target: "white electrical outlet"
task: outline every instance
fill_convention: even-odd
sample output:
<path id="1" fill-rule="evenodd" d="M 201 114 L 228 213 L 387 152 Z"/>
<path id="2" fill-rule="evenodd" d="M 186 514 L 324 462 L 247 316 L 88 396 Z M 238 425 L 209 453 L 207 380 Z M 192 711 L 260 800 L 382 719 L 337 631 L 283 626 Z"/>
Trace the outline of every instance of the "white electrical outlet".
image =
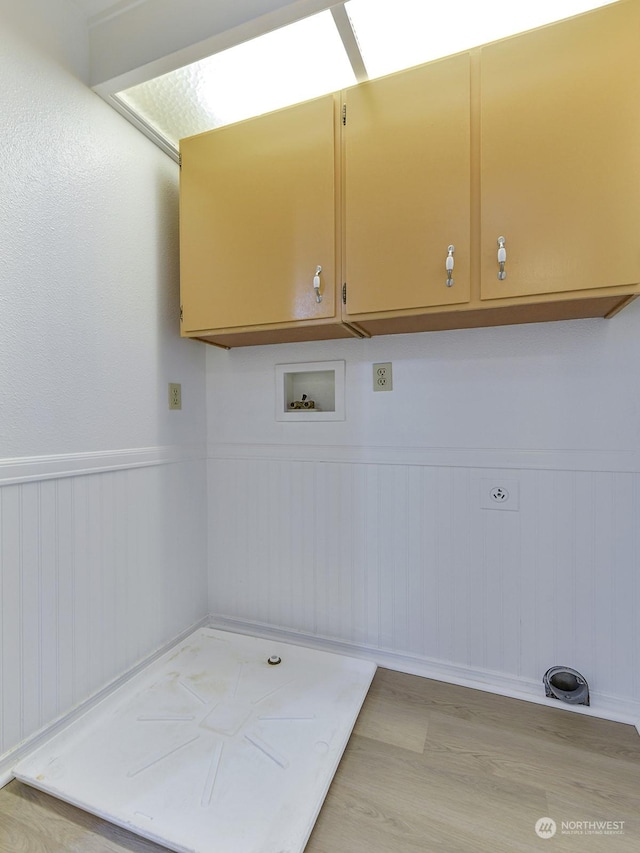
<path id="1" fill-rule="evenodd" d="M 381 363 L 373 364 L 373 391 L 393 391 L 392 378 L 392 363 L 388 363 Z"/>
<path id="2" fill-rule="evenodd" d="M 485 509 L 519 511 L 519 483 L 517 480 L 500 477 L 499 476 L 493 479 L 485 478 L 480 479 L 480 508 Z"/>
<path id="3" fill-rule="evenodd" d="M 169 383 L 168 390 L 169 410 L 181 410 L 181 383 Z"/>

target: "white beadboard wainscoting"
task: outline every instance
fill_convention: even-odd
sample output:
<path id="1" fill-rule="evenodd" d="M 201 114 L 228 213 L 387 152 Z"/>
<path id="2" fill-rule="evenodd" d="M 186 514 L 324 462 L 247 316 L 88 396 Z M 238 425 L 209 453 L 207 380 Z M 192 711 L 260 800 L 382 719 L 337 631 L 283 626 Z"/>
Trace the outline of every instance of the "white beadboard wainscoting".
<path id="1" fill-rule="evenodd" d="M 326 641 L 374 656 L 380 664 L 544 701 L 543 674 L 553 665 L 567 665 L 584 673 L 591 687 L 593 713 L 630 722 L 640 721 L 640 462 L 635 452 L 452 450 L 360 447 L 216 444 L 209 447 L 209 590 L 212 621 L 245 630 L 285 632 L 287 636 Z M 480 508 L 486 479 L 518 481 L 519 511 Z"/>
<path id="2" fill-rule="evenodd" d="M 203 453 L 178 447 L 155 448 L 0 461 L 0 772 L 0 784 L 7 781 L 17 747 L 206 616 L 206 479 L 203 472 Z"/>

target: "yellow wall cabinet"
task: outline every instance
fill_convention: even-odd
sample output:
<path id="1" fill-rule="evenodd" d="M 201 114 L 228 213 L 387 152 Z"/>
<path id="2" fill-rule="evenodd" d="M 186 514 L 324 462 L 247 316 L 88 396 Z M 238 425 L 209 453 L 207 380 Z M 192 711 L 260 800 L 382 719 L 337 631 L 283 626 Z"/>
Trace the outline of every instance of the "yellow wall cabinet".
<path id="1" fill-rule="evenodd" d="M 634 0 L 605 8 L 488 46 L 481 51 L 481 172 L 482 298 L 489 299 L 632 285 L 640 282 L 640 3 Z M 496 239 L 504 234 L 507 242 L 507 278 L 501 281 L 496 274 Z"/>
<path id="2" fill-rule="evenodd" d="M 640 291 L 640 1 L 626 1 L 467 52 L 356 86 L 342 92 L 343 113 L 336 95 L 182 141 L 181 246 L 182 333 L 226 346 L 283 341 L 420 331 L 612 315 Z M 317 303 L 312 281 L 320 264 L 322 301 Z"/>
<path id="3" fill-rule="evenodd" d="M 339 134 L 339 96 L 331 95 L 183 140 L 181 146 L 180 238 L 182 334 L 224 346 L 231 346 L 330 338 L 351 337 L 357 334 L 341 321 L 342 292 L 337 238 Z"/>
<path id="4" fill-rule="evenodd" d="M 640 272 L 640 2 L 629 0 L 489 45 L 440 63 L 436 62 L 347 90 L 344 164 L 346 316 L 370 335 L 612 315 L 639 293 Z M 447 242 L 454 245 L 452 283 L 447 289 Z M 468 96 L 467 131 L 462 114 Z M 469 70 L 466 84 L 462 79 L 465 61 Z"/>
<path id="5" fill-rule="evenodd" d="M 345 211 L 344 222 L 345 267 L 344 276 L 348 286 L 348 315 L 364 316 L 376 312 L 462 305 L 470 300 L 470 57 L 466 54 L 417 67 L 348 89 L 345 94 L 344 161 Z M 453 269 L 445 271 L 447 257 Z"/>

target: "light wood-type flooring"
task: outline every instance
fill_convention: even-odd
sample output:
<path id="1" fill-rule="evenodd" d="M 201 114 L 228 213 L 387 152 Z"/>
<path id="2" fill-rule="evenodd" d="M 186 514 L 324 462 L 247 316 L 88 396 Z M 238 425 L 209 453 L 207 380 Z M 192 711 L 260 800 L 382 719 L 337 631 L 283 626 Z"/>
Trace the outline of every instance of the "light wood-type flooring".
<path id="1" fill-rule="evenodd" d="M 640 851 L 640 737 L 634 727 L 381 669 L 377 673 L 308 844 L 305 853 L 469 853 L 525 851 L 574 851 L 578 853 Z M 161 848 L 14 781 L 0 791 L 0 853 L 161 853 Z M 541 817 L 553 818 L 558 828 L 553 838 L 539 838 L 534 827 Z M 623 823 L 620 834 L 605 834 L 605 821 Z"/>

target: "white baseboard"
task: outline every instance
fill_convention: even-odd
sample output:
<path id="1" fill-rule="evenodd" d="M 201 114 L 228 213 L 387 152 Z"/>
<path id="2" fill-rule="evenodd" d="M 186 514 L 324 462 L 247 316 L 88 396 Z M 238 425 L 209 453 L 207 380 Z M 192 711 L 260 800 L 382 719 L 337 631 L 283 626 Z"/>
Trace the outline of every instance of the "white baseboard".
<path id="1" fill-rule="evenodd" d="M 56 719 L 39 730 L 8 752 L 0 756 L 0 789 L 14 778 L 13 767 L 35 749 L 79 718 L 126 682 L 199 628 L 210 623 L 209 617 L 204 617 L 167 642 L 77 706 L 67 713 Z"/>
<path id="2" fill-rule="evenodd" d="M 587 707 L 567 704 L 545 697 L 543 683 L 504 675 L 500 673 L 468 668 L 434 660 L 335 640 L 329 638 L 227 617 L 212 613 L 210 620 L 211 627 L 287 642 L 374 661 L 378 666 L 423 677 L 467 687 L 567 711 L 627 724 L 634 725 L 640 736 L 640 702 L 594 693 L 590 694 L 591 705 Z"/>

